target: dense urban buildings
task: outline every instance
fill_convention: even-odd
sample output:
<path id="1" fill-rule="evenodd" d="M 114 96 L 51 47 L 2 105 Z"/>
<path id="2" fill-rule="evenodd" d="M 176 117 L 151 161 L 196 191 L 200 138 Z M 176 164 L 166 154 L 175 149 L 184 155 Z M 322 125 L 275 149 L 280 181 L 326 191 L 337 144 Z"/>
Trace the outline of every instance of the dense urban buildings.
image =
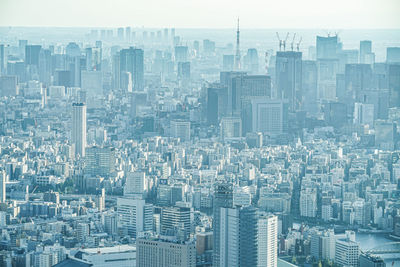
<path id="1" fill-rule="evenodd" d="M 57 266 L 220 267 L 340 266 L 347 267 L 400 265 L 400 35 L 398 30 L 343 31 L 334 34 L 311 30 L 287 33 L 284 40 L 272 30 L 240 29 L 239 19 L 232 29 L 216 30 L 161 28 L 149 28 L 134 26 L 78 28 L 38 28 L 0 27 L 0 267 L 46 267 Z"/>

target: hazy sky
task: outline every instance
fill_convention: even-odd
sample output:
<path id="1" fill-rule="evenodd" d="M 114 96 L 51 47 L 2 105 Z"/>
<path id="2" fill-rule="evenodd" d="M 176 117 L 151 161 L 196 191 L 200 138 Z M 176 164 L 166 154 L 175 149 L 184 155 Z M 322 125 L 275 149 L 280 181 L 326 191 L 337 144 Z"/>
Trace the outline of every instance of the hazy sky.
<path id="1" fill-rule="evenodd" d="M 159 28 L 164 27 L 191 28 L 233 28 L 237 17 L 240 16 L 241 26 L 245 28 L 308 28 L 331 29 L 362 28 L 400 28 L 400 0 L 273 0 L 135 0 L 0 0 L 0 26 L 74 26 L 111 27 L 126 26 Z"/>

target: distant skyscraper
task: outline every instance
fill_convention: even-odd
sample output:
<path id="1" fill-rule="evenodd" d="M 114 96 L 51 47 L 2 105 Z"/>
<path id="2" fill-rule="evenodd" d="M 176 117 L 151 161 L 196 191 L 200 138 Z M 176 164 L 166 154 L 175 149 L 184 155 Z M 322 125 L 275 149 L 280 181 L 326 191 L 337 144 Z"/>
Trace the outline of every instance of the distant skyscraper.
<path id="1" fill-rule="evenodd" d="M 336 36 L 331 37 L 329 36 L 327 37 L 317 36 L 316 43 L 317 56 L 317 60 L 322 59 L 336 59 L 337 57 L 338 41 L 338 37 Z"/>
<path id="2" fill-rule="evenodd" d="M 217 125 L 219 121 L 219 118 L 225 114 L 226 110 L 227 92 L 227 88 L 223 87 L 218 84 L 214 84 L 209 88 L 207 90 L 207 120 L 208 124 L 213 125 Z"/>
<path id="3" fill-rule="evenodd" d="M 120 51 L 120 58 L 119 63 L 120 65 L 119 69 L 120 73 L 126 72 L 130 72 L 132 76 L 133 86 L 134 91 L 142 91 L 144 87 L 144 53 L 142 49 L 138 49 L 131 47 L 128 49 L 124 49 Z M 120 74 L 120 79 L 122 76 Z"/>
<path id="4" fill-rule="evenodd" d="M 257 232 L 258 239 L 258 243 L 257 250 L 258 248 L 257 257 L 257 267 L 263 267 L 267 266 L 270 267 L 277 267 L 278 255 L 278 220 L 277 216 L 271 215 L 266 216 L 262 215 L 258 220 L 258 234 Z"/>
<path id="5" fill-rule="evenodd" d="M 389 90 L 390 98 L 389 103 L 390 107 L 400 107 L 400 64 L 392 64 L 388 66 L 387 73 L 388 80 L 389 86 Z"/>
<path id="6" fill-rule="evenodd" d="M 287 99 L 289 102 L 289 107 L 291 111 L 294 111 L 301 107 L 301 102 L 302 98 L 301 94 L 302 78 L 302 52 L 287 51 L 282 52 L 277 52 L 276 61 L 275 71 L 276 75 L 275 84 L 276 90 L 276 97 L 279 99 Z"/>
<path id="7" fill-rule="evenodd" d="M 386 62 L 390 64 L 395 63 L 400 63 L 400 47 L 388 47 L 387 49 Z"/>
<path id="8" fill-rule="evenodd" d="M 213 266 L 220 266 L 220 251 L 221 243 L 220 245 L 221 239 L 220 235 L 221 233 L 221 208 L 232 208 L 233 202 L 233 189 L 231 184 L 225 184 L 219 184 L 215 185 L 214 191 L 213 212 L 213 242 L 214 240 L 213 249 Z"/>
<path id="9" fill-rule="evenodd" d="M 252 119 L 251 117 L 252 125 L 252 132 L 260 132 L 274 135 L 283 133 L 287 131 L 288 127 L 288 103 L 284 100 L 272 100 L 264 98 L 265 99 L 254 99 L 251 101 L 252 109 Z"/>
<path id="10" fill-rule="evenodd" d="M 372 104 L 359 103 L 355 103 L 354 106 L 354 115 L 353 120 L 354 124 L 363 124 L 361 125 L 367 124 L 371 126 L 373 126 L 374 122 L 374 105 Z"/>
<path id="11" fill-rule="evenodd" d="M 259 70 L 259 61 L 257 49 L 253 48 L 248 49 L 248 50 L 244 60 L 245 66 L 247 71 L 248 71 L 252 74 L 258 74 Z"/>
<path id="12" fill-rule="evenodd" d="M 38 66 L 39 64 L 39 55 L 41 48 L 41 46 L 39 45 L 27 45 L 25 48 L 25 61 L 27 65 L 34 65 Z"/>
<path id="13" fill-rule="evenodd" d="M 124 28 L 121 27 L 117 29 L 117 36 L 120 41 L 122 41 L 124 38 Z"/>
<path id="14" fill-rule="evenodd" d="M 5 73 L 5 69 L 7 64 L 6 63 L 6 51 L 5 46 L 4 44 L 0 44 L 0 75 L 6 74 Z"/>
<path id="15" fill-rule="evenodd" d="M 318 70 L 316 61 L 306 60 L 302 60 L 302 93 L 301 93 L 303 104 L 304 110 L 308 111 L 311 114 L 315 114 L 319 111 L 317 102 L 318 92 Z"/>
<path id="16" fill-rule="evenodd" d="M 81 155 L 79 156 L 81 157 L 85 157 L 86 139 L 86 105 L 83 103 L 73 103 L 72 106 L 72 126 L 71 141 L 75 148 L 75 156 Z"/>
<path id="17" fill-rule="evenodd" d="M 223 55 L 223 65 L 222 70 L 225 71 L 233 71 L 234 67 L 234 55 Z"/>
<path id="18" fill-rule="evenodd" d="M 366 41 L 360 41 L 360 59 L 359 63 L 364 64 L 370 64 L 367 62 L 368 56 L 368 55 L 372 53 L 372 42 L 368 40 L 364 40 Z"/>
<path id="19" fill-rule="evenodd" d="M 241 68 L 241 63 L 240 46 L 240 32 L 239 23 L 239 19 L 238 17 L 237 24 L 236 41 L 236 46 L 235 63 L 235 70 L 240 70 Z"/>
<path id="20" fill-rule="evenodd" d="M 188 60 L 188 47 L 186 46 L 175 46 L 175 61 L 179 63 L 180 62 L 187 62 Z"/>

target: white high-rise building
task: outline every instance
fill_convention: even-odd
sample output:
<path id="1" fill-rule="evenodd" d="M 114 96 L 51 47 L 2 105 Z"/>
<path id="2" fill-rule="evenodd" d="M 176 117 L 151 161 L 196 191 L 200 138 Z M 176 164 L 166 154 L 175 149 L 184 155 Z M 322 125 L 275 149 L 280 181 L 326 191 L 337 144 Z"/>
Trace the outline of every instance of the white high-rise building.
<path id="1" fill-rule="evenodd" d="M 6 173 L 3 169 L 3 171 L 0 171 L 0 203 L 4 203 L 6 199 Z"/>
<path id="2" fill-rule="evenodd" d="M 300 215 L 306 217 L 315 217 L 317 213 L 317 194 L 315 190 L 310 188 L 305 189 L 307 190 L 302 190 L 300 194 Z"/>
<path id="3" fill-rule="evenodd" d="M 124 196 L 128 197 L 132 197 L 130 196 L 141 198 L 145 192 L 146 190 L 146 176 L 144 172 L 128 172 L 126 178 L 126 183 L 124 189 Z"/>
<path id="4" fill-rule="evenodd" d="M 355 267 L 359 266 L 360 248 L 359 243 L 355 241 L 355 233 L 352 231 L 346 231 L 346 235 L 344 238 L 340 238 L 336 240 L 335 253 L 335 263 L 336 263 L 341 266 L 351 266 Z"/>
<path id="5" fill-rule="evenodd" d="M 147 231 L 151 231 L 153 228 L 153 206 L 150 204 L 146 204 L 144 200 L 140 199 L 124 198 L 117 198 L 118 226 L 121 227 L 126 228 L 129 235 L 136 238 L 137 234 L 141 232 Z"/>
<path id="6" fill-rule="evenodd" d="M 80 155 L 80 157 L 84 157 L 85 155 L 86 141 L 86 105 L 83 103 L 73 103 L 72 106 L 73 110 L 72 111 L 72 126 L 71 141 L 75 148 L 75 156 Z"/>
<path id="7" fill-rule="evenodd" d="M 239 225 L 240 221 L 239 216 L 239 210 L 232 208 L 221 208 L 220 211 L 220 245 L 220 266 L 239 266 L 239 230 L 240 232 Z"/>
<path id="8" fill-rule="evenodd" d="M 258 241 L 257 264 L 258 267 L 266 267 L 264 266 L 272 267 L 276 267 L 278 260 L 278 220 L 277 216 L 273 215 L 268 215 L 266 216 L 262 215 L 258 220 Z"/>
<path id="9" fill-rule="evenodd" d="M 335 258 L 335 245 L 336 239 L 335 234 L 333 229 L 331 229 L 327 231 L 321 236 L 322 250 L 322 258 L 325 259 L 334 260 Z"/>

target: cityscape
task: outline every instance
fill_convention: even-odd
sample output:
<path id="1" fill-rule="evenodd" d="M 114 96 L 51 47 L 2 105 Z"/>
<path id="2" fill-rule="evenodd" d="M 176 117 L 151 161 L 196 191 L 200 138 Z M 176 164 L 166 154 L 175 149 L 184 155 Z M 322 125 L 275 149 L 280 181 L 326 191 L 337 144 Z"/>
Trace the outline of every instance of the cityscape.
<path id="1" fill-rule="evenodd" d="M 313 28 L 247 27 L 246 17 L 232 16 L 230 27 L 195 27 L 171 26 L 147 27 L 135 22 L 118 26 L 100 23 L 96 26 L 61 26 L 57 24 L 14 26 L 14 22 L 0 18 L 0 267 L 279 267 L 400 267 L 400 25 L 393 22 L 393 27 L 370 29 L 335 28 L 327 30 L 315 23 Z M 0 3 L 0 15 L 6 17 L 7 3 Z"/>

